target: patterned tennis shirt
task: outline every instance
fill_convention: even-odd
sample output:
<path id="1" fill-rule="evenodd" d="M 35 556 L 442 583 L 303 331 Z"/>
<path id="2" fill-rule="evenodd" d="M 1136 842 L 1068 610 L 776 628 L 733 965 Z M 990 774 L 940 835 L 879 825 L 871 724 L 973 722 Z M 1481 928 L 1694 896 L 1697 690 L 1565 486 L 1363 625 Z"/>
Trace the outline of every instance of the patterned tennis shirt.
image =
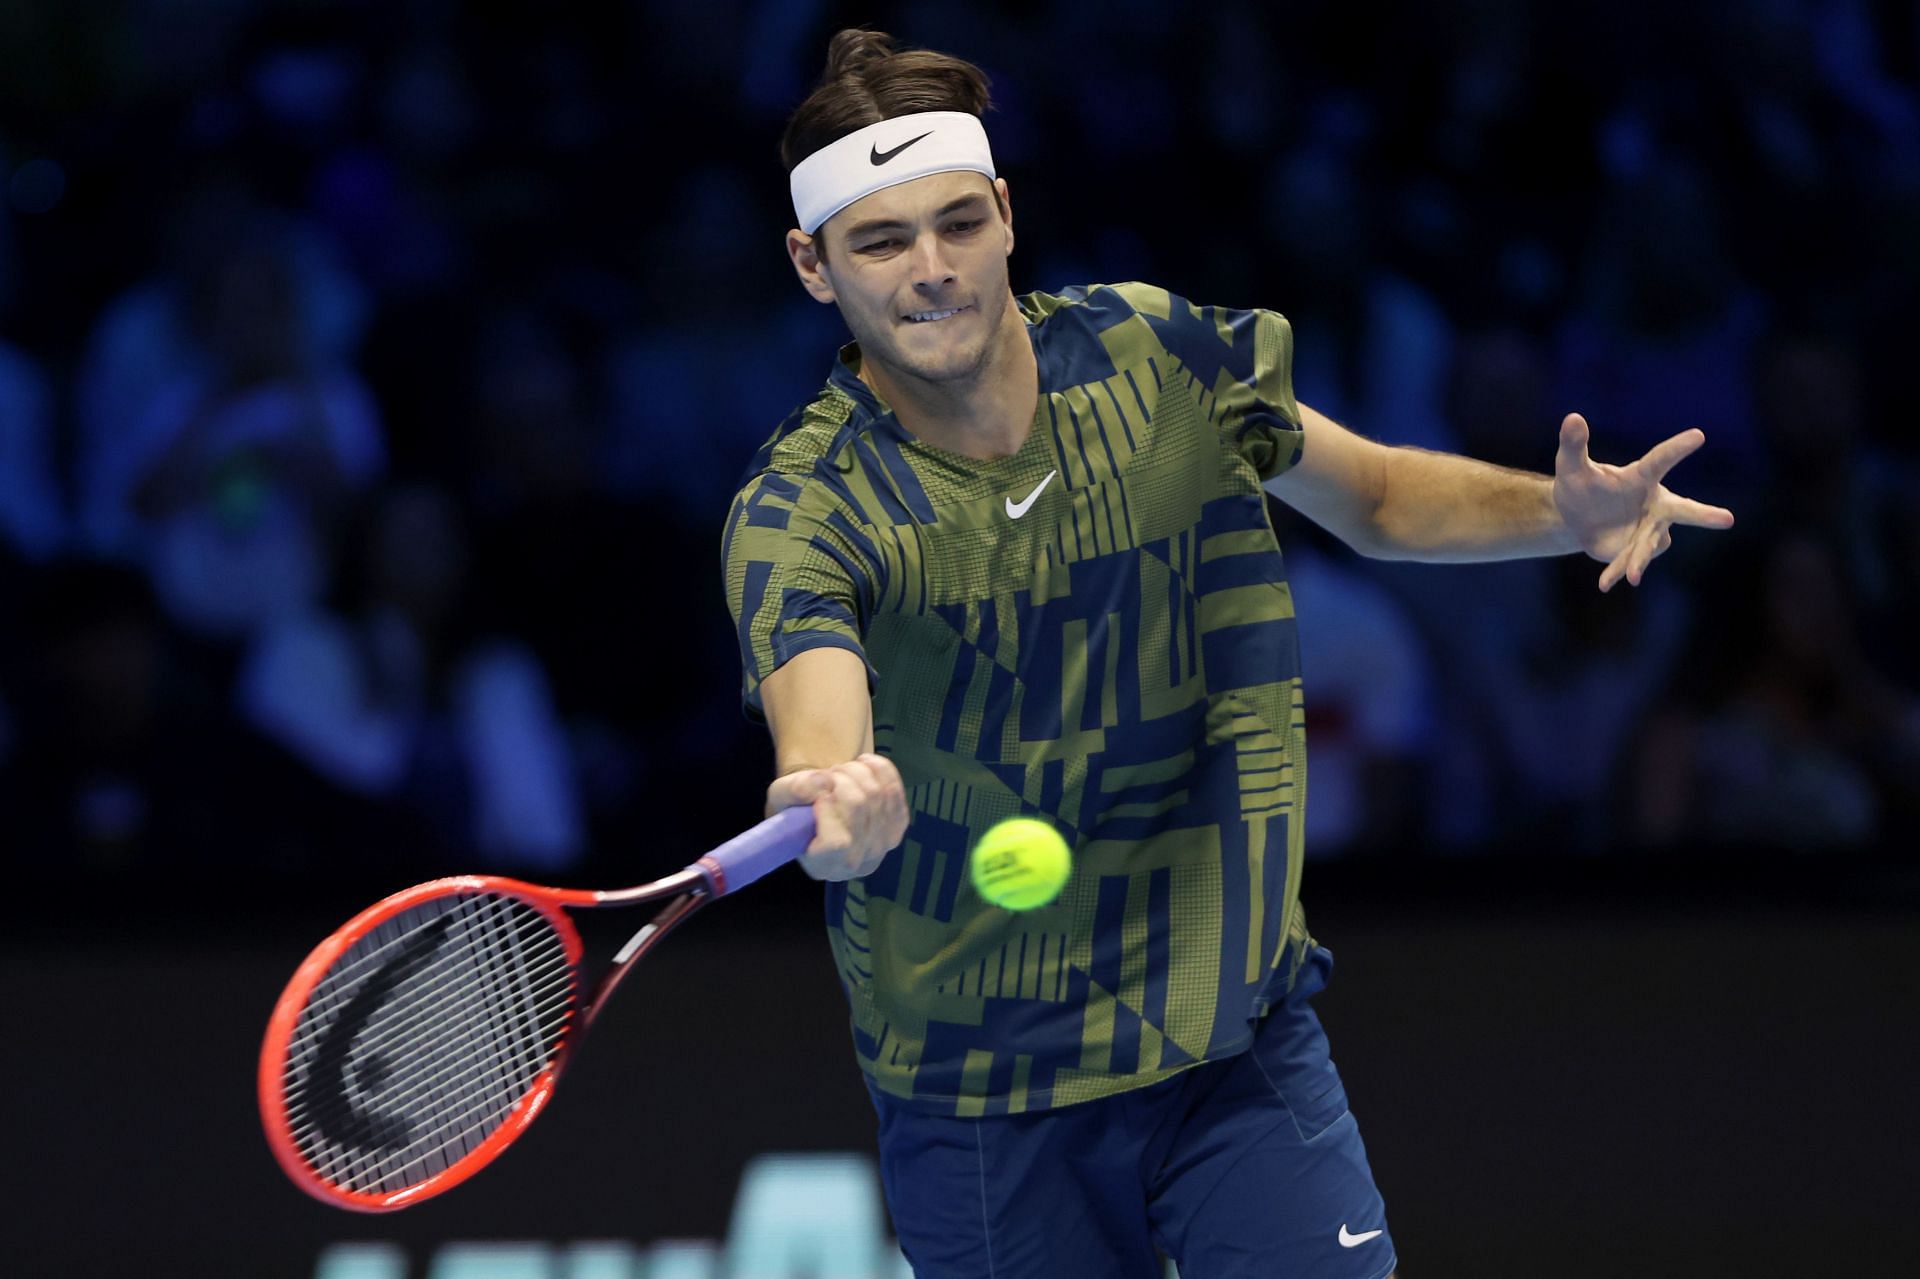
<path id="1" fill-rule="evenodd" d="M 827 645 L 859 653 L 870 670 L 876 749 L 896 763 L 907 786 L 911 821 L 904 842 L 867 878 L 826 885 L 827 925 L 861 1064 L 880 1089 L 928 1112 L 967 1116 L 1024 1112 L 1115 1094 L 1242 1050 L 1309 940 L 1299 902 L 1305 775 L 1303 716 L 1292 600 L 1261 484 L 1298 461 L 1304 440 L 1290 382 L 1291 328 L 1275 312 L 1199 307 L 1137 282 L 1018 297 L 1039 367 L 1040 399 L 1032 432 L 1012 457 L 964 458 L 914 439 L 860 378 L 857 347 L 844 349 L 823 392 L 789 418 L 755 458 L 724 532 L 725 581 L 743 658 L 745 707 L 758 717 L 760 681 L 797 653 Z M 1055 824 L 1074 849 L 1074 876 L 1050 906 L 1018 914 L 984 903 L 967 877 L 967 850 L 994 822 L 1021 813 Z"/>

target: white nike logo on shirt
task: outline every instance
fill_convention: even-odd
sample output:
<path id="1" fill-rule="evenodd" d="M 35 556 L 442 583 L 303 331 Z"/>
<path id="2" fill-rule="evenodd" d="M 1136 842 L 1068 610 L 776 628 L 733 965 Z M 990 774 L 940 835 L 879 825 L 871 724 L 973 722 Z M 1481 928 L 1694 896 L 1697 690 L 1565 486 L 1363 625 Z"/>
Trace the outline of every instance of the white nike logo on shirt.
<path id="1" fill-rule="evenodd" d="M 1347 1226 L 1343 1222 L 1338 1234 L 1338 1243 L 1344 1248 L 1352 1248 L 1380 1236 L 1383 1232 L 1381 1228 L 1355 1235 L 1348 1232 Z"/>
<path id="2" fill-rule="evenodd" d="M 1057 469 L 1048 474 L 1023 500 L 1016 504 L 1011 497 L 1005 498 L 1005 510 L 1010 519 L 1018 520 L 1026 514 L 1040 494 L 1047 486 L 1057 473 Z"/>

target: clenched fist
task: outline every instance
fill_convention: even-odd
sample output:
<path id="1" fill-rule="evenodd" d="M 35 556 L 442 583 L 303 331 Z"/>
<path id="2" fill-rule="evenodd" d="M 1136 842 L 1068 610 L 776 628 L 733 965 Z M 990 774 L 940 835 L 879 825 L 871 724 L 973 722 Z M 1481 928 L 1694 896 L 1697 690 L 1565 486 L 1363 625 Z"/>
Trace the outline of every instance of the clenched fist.
<path id="1" fill-rule="evenodd" d="M 767 815 L 802 804 L 812 804 L 816 819 L 816 835 L 799 862 L 808 875 L 819 880 L 840 881 L 868 875 L 903 840 L 908 822 L 905 789 L 896 766 L 882 755 L 867 753 L 831 768 L 798 770 L 779 777 L 768 787 Z"/>

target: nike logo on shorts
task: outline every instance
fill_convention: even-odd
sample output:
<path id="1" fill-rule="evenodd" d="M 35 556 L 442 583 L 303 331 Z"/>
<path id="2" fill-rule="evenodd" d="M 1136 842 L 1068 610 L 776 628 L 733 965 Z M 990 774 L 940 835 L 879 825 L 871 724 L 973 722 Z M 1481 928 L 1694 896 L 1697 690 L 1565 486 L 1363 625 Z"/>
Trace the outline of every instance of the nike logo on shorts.
<path id="1" fill-rule="evenodd" d="M 1377 1229 L 1357 1234 L 1350 1233 L 1344 1222 L 1340 1228 L 1338 1235 L 1338 1242 L 1342 1248 L 1352 1248 L 1369 1241 L 1383 1234 L 1383 1229 Z"/>

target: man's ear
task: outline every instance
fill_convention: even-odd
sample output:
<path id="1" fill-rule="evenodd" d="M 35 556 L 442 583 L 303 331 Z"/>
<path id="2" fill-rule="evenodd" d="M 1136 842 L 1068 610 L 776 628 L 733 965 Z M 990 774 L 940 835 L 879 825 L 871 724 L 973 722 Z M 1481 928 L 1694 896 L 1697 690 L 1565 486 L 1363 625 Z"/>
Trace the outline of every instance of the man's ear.
<path id="1" fill-rule="evenodd" d="M 1008 182 L 1003 178 L 995 178 L 994 184 L 1007 237 L 1007 255 L 1011 256 L 1014 249 L 1013 223 Z"/>
<path id="2" fill-rule="evenodd" d="M 835 290 L 824 272 L 824 264 L 816 247 L 816 238 L 794 228 L 786 234 L 786 247 L 793 266 L 803 286 L 816 301 L 829 304 L 836 300 Z"/>

